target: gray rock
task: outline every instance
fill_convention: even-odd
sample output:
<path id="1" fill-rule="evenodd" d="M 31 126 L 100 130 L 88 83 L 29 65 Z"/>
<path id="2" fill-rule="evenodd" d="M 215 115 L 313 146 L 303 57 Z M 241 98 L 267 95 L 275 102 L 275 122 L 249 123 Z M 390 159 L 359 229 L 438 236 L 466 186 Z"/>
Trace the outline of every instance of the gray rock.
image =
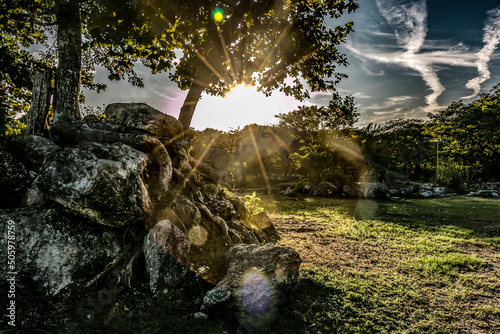
<path id="1" fill-rule="evenodd" d="M 297 190 L 294 189 L 290 187 L 288 187 L 284 190 L 280 191 L 280 194 L 287 196 L 292 196 L 297 194 Z"/>
<path id="2" fill-rule="evenodd" d="M 208 290 L 210 285 L 208 282 L 221 277 L 217 270 L 226 270 L 225 254 L 226 248 L 220 244 L 212 243 L 206 230 L 200 226 L 194 226 L 185 232 L 167 220 L 163 220 L 154 226 L 149 232 L 144 241 L 144 250 L 147 274 L 151 291 L 158 296 L 162 295 L 171 298 L 188 298 Z"/>
<path id="3" fill-rule="evenodd" d="M 500 198 L 500 192 L 495 190 L 479 190 L 481 191 L 473 192 L 467 194 L 467 197 L 473 197 L 492 198 Z"/>
<path id="4" fill-rule="evenodd" d="M 2 268 L 7 268 L 7 251 L 8 225 L 14 226 L 15 237 L 13 253 L 16 267 L 1 271 L 1 279 L 5 281 L 8 270 L 18 272 L 16 279 L 26 284 L 31 281 L 45 289 L 46 294 L 55 295 L 60 293 L 67 288 L 85 288 L 86 284 L 100 274 L 111 263 L 121 258 L 123 251 L 120 240 L 114 231 L 96 226 L 90 226 L 81 220 L 71 217 L 64 216 L 54 209 L 44 210 L 18 209 L 0 211 L 0 220 L 5 223 L 5 232 L 0 235 L 0 244 L 5 246 L 0 248 L 0 259 Z"/>
<path id="5" fill-rule="evenodd" d="M 148 156 L 122 143 L 109 144 L 87 143 L 82 144 L 79 148 L 67 148 L 57 151 L 52 160 L 48 161 L 35 182 L 36 187 L 50 198 L 74 213 L 85 218 L 94 223 L 114 227 L 122 227 L 138 221 L 143 221 L 146 213 L 151 205 L 148 192 L 141 180 L 145 177 L 143 174 L 148 163 Z"/>
<path id="6" fill-rule="evenodd" d="M 389 189 L 386 184 L 382 183 L 367 183 L 364 190 L 364 198 L 369 199 L 377 199 L 386 200 L 390 198 L 391 197 L 391 193 Z"/>
<path id="7" fill-rule="evenodd" d="M 146 263 L 146 269 L 149 279 L 149 284 L 150 288 L 153 293 L 161 292 L 159 293 L 171 294 L 180 289 L 185 288 L 185 281 L 192 278 L 189 266 L 189 260 L 190 244 L 187 235 L 169 221 L 165 220 L 156 224 L 154 228 L 150 230 L 144 241 L 144 251 Z"/>
<path id="8" fill-rule="evenodd" d="M 183 130 L 182 124 L 177 119 L 158 110 L 144 103 L 114 103 L 107 106 L 105 110 L 106 117 L 106 121 L 115 123 L 127 127 L 143 130 L 160 139 L 165 139 L 165 143 L 175 138 L 182 136 Z"/>
<path id="9" fill-rule="evenodd" d="M 277 242 L 280 238 L 278 233 L 272 221 L 266 212 L 261 212 L 251 218 L 250 221 L 251 224 L 256 227 L 260 230 L 265 234 L 264 240 L 260 240 L 263 242 Z"/>
<path id="10" fill-rule="evenodd" d="M 434 195 L 434 196 L 438 196 L 441 197 L 445 195 L 446 193 L 446 188 L 444 187 L 433 187 L 432 191 Z"/>
<path id="11" fill-rule="evenodd" d="M 52 159 L 54 154 L 62 148 L 49 139 L 39 136 L 28 136 L 25 140 L 25 146 L 24 148 L 27 159 L 32 168 L 38 171 L 42 170 L 46 162 Z"/>
<path id="12" fill-rule="evenodd" d="M 208 317 L 205 313 L 199 312 L 198 312 L 194 314 L 194 318 L 197 320 L 204 320 L 208 319 Z"/>
<path id="13" fill-rule="evenodd" d="M 266 325 L 276 317 L 277 306 L 287 292 L 297 284 L 301 259 L 298 253 L 292 248 L 268 244 L 264 245 L 236 245 L 227 252 L 227 257 L 229 262 L 227 274 L 218 285 L 207 294 L 207 298 L 202 306 L 203 311 L 215 308 L 219 299 L 224 302 L 227 300 L 227 290 L 231 292 L 233 300 L 240 310 L 240 321 L 244 327 L 258 328 Z M 221 298 L 214 298 L 210 296 L 221 296 Z"/>
<path id="14" fill-rule="evenodd" d="M 408 194 L 408 195 L 416 193 L 419 191 L 419 187 L 417 185 L 413 184 L 409 184 L 401 188 L 401 191 L 405 193 L 403 194 Z"/>
<path id="15" fill-rule="evenodd" d="M 38 189 L 38 187 L 34 183 L 24 196 L 22 206 L 26 207 L 37 208 L 46 208 L 50 206 L 50 198 Z"/>
<path id="16" fill-rule="evenodd" d="M 202 312 L 206 310 L 212 310 L 217 307 L 217 308 L 229 301 L 232 295 L 230 287 L 225 286 L 220 286 L 214 288 L 207 292 L 203 299 L 203 303 L 201 307 Z"/>
<path id="17" fill-rule="evenodd" d="M 336 186 L 329 182 L 323 182 L 315 186 L 313 186 L 309 193 L 312 196 L 330 196 L 338 192 L 338 188 Z"/>
<path id="18" fill-rule="evenodd" d="M 356 184 L 348 184 L 343 187 L 343 193 L 349 198 L 361 198 L 363 195 L 363 189 L 360 185 Z"/>
<path id="19" fill-rule="evenodd" d="M 435 196 L 433 195 L 435 194 L 431 191 L 420 191 L 419 193 L 421 197 L 428 198 Z"/>

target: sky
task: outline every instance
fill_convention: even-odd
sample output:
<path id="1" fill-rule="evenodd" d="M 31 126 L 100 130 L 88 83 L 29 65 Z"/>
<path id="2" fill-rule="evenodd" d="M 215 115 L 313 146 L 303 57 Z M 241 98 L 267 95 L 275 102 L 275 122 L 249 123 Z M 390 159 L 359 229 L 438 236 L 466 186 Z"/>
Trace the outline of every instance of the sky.
<path id="1" fill-rule="evenodd" d="M 341 96 L 352 95 L 360 115 L 359 127 L 374 123 L 382 125 L 387 121 L 402 118 L 426 118 L 428 113 L 434 113 L 444 109 L 454 101 L 471 102 L 480 92 L 487 92 L 500 81 L 500 0 L 359 0 L 360 7 L 355 13 L 343 16 L 339 21 L 328 21 L 331 26 L 353 20 L 354 29 L 340 49 L 348 58 L 350 65 L 346 67 L 338 67 L 339 72 L 349 75 L 337 87 Z M 252 89 L 239 88 L 224 98 L 203 95 L 196 109 L 192 122 L 193 127 L 200 130 L 209 127 L 224 130 L 236 129 L 250 123 L 265 124 L 276 123 L 275 114 L 290 112 L 300 105 L 327 105 L 331 93 L 312 93 L 310 100 L 299 102 L 276 91 L 269 99 Z M 108 83 L 107 92 L 99 94 L 89 91 L 84 91 L 88 105 L 100 106 L 114 102 L 144 102 L 170 115 L 177 117 L 187 92 L 179 90 L 174 83 L 170 82 L 166 73 L 151 75 L 149 70 L 139 65 L 136 71 L 145 78 L 145 88 L 135 88 L 126 82 L 110 83 L 105 72 L 99 70 L 95 73 L 97 81 Z"/>

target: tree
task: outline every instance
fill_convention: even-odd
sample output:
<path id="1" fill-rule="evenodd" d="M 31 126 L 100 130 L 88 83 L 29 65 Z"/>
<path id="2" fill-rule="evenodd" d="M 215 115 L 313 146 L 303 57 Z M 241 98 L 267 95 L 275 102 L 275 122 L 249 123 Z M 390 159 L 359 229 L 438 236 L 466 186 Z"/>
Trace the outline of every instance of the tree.
<path id="1" fill-rule="evenodd" d="M 391 181 L 386 178 L 391 173 L 391 179 L 396 178 L 404 179 L 409 178 L 414 180 L 423 179 L 427 179 L 432 175 L 435 170 L 435 147 L 424 134 L 428 125 L 427 121 L 414 119 L 399 119 L 387 122 L 384 126 L 375 126 L 371 124 L 364 128 L 360 131 L 358 140 L 361 145 L 364 156 L 372 172 L 375 172 L 380 181 Z"/>
<path id="2" fill-rule="evenodd" d="M 233 1 L 226 2 L 219 7 L 226 15 L 222 22 L 216 22 L 210 18 L 214 9 L 212 1 L 184 1 L 177 6 L 170 17 L 166 14 L 166 22 L 176 22 L 174 37 L 182 47 L 184 53 L 171 77 L 181 89 L 190 89 L 179 117 L 185 128 L 189 127 L 197 103 L 204 91 L 213 95 L 222 95 L 237 84 L 256 85 L 258 90 L 269 96 L 276 89 L 301 100 L 310 96 L 305 84 L 313 91 L 324 91 L 332 89 L 344 75 L 336 72 L 336 65 L 347 65 L 346 57 L 338 52 L 336 46 L 343 41 L 352 28 L 352 23 L 347 23 L 343 26 L 331 27 L 327 26 L 327 18 L 338 19 L 345 11 L 352 12 L 359 6 L 354 0 L 332 1 Z"/>
<path id="3" fill-rule="evenodd" d="M 81 118 L 78 103 L 80 88 L 81 62 L 82 52 L 81 21 L 79 5 L 79 0 L 55 0 L 55 7 L 57 27 L 57 37 L 58 63 L 56 73 L 54 104 L 54 124 L 60 121 L 69 122 Z"/>
<path id="4" fill-rule="evenodd" d="M 136 76 L 133 67 L 138 60 L 154 72 L 171 71 L 170 78 L 182 89 L 190 89 L 179 117 L 185 128 L 189 127 L 197 103 L 203 91 L 215 95 L 223 95 L 233 86 L 239 84 L 255 85 L 267 96 L 277 89 L 300 100 L 309 97 L 309 91 L 325 91 L 333 88 L 344 75 L 336 72 L 336 66 L 348 64 L 346 58 L 336 48 L 352 29 L 352 23 L 334 27 L 328 26 L 327 19 L 338 19 L 346 11 L 351 12 L 359 6 L 355 0 L 329 1 L 307 1 L 289 0 L 267 1 L 227 1 L 219 6 L 226 16 L 219 23 L 212 19 L 213 1 L 203 0 L 189 1 L 181 0 L 125 0 L 118 2 L 110 0 L 35 0 L 41 9 L 28 6 L 22 10 L 21 17 L 13 20 L 34 26 L 45 37 L 43 29 L 48 24 L 57 24 L 57 41 L 58 55 L 55 97 L 56 120 L 70 121 L 79 117 L 77 105 L 80 82 L 98 90 L 105 88 L 92 82 L 91 70 L 100 64 L 110 71 L 110 79 L 122 79 L 126 74 L 133 85 L 142 85 L 141 79 Z M 6 5 L 9 11 L 24 0 L 9 0 Z M 176 63 L 176 50 L 182 50 L 183 54 Z M 31 21 L 27 17 L 38 18 Z"/>
<path id="5" fill-rule="evenodd" d="M 290 113 L 277 115 L 280 121 L 277 132 L 284 141 L 290 143 L 286 146 L 289 163 L 293 160 L 300 166 L 300 171 L 309 175 L 309 181 L 316 183 L 330 179 L 339 183 L 339 177 L 346 180 L 356 181 L 360 171 L 365 167 L 358 149 L 353 143 L 350 129 L 355 123 L 359 117 L 352 96 L 341 98 L 338 93 L 334 93 L 328 107 L 312 106 L 302 106 Z"/>
<path id="6" fill-rule="evenodd" d="M 94 7 L 90 6 L 91 18 L 87 30 L 94 46 L 105 47 L 108 42 L 117 45 L 117 38 L 128 41 L 126 45 L 107 53 L 104 58 L 112 56 L 114 52 L 126 52 L 143 60 L 144 64 L 152 69 L 153 73 L 172 70 L 170 77 L 182 90 L 189 89 L 179 117 L 185 129 L 189 128 L 194 111 L 203 92 L 215 95 L 224 95 L 229 89 L 238 84 L 255 85 L 267 96 L 277 89 L 300 100 L 309 97 L 308 85 L 312 91 L 325 91 L 333 88 L 345 75 L 336 72 L 336 65 L 347 65 L 346 57 L 337 50 L 336 46 L 341 43 L 352 29 L 352 23 L 347 23 L 343 26 L 329 27 L 326 19 L 337 19 L 346 11 L 351 12 L 359 7 L 355 0 L 329 1 L 303 1 L 293 0 L 263 1 L 243 1 L 231 0 L 220 4 L 219 13 L 225 13 L 224 19 L 217 23 L 212 17 L 212 13 L 216 8 L 213 1 L 204 0 L 190 1 L 162 0 L 136 1 L 126 0 L 118 6 L 111 1 L 105 1 Z M 176 48 L 182 50 L 182 56 L 174 63 Z M 132 45 L 140 45 L 133 52 L 128 50 Z M 144 53 L 152 48 L 153 52 Z"/>
<path id="7" fill-rule="evenodd" d="M 34 70 L 47 70 L 48 64 L 44 58 L 36 60 L 25 49 L 34 44 L 42 44 L 46 42 L 47 36 L 39 24 L 40 20 L 45 20 L 44 12 L 49 1 L 41 0 L 26 1 L 16 0 L 5 0 L 0 3 L 0 119 L 0 136 L 18 132 L 21 127 L 21 123 L 13 118 L 17 113 L 26 112 L 28 109 L 31 93 L 33 74 Z"/>
<path id="8" fill-rule="evenodd" d="M 498 126 L 500 122 L 500 85 L 496 85 L 489 93 L 484 93 L 476 100 L 466 104 L 461 101 L 452 103 L 448 108 L 435 115 L 429 115 L 432 123 L 428 133 L 440 141 L 440 153 L 444 159 L 450 158 L 466 167 L 470 168 L 473 172 L 485 179 L 496 178 L 500 175 L 500 130 Z"/>

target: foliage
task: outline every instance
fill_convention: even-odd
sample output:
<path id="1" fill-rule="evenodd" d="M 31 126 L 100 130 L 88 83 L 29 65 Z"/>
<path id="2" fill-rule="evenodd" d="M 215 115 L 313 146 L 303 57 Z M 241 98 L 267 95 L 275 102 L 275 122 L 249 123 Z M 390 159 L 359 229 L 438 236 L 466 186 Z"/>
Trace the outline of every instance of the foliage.
<path id="1" fill-rule="evenodd" d="M 401 119 L 392 121 L 383 126 L 379 126 L 371 124 L 360 130 L 358 139 L 361 145 L 364 156 L 371 171 L 375 173 L 380 181 L 384 180 L 384 175 L 391 174 L 393 177 L 403 179 L 409 178 L 413 180 L 426 180 L 431 176 L 435 170 L 435 161 L 433 160 L 435 156 L 435 148 L 424 135 L 427 124 L 425 121 L 412 119 Z"/>
<path id="2" fill-rule="evenodd" d="M 335 72 L 337 64 L 346 65 L 346 59 L 336 48 L 352 29 L 352 22 L 332 28 L 326 25 L 326 18 L 339 18 L 345 11 L 351 12 L 357 9 L 358 4 L 352 0 L 334 2 L 328 1 L 231 1 L 220 3 L 220 8 L 227 15 L 221 23 L 214 22 L 211 17 L 214 6 L 213 1 L 168 1 L 157 0 L 149 2 L 162 15 L 150 16 L 153 28 L 163 27 L 164 31 L 158 33 L 172 39 L 183 52 L 172 78 L 182 90 L 189 88 L 194 81 L 201 81 L 206 92 L 216 95 L 221 95 L 234 85 L 239 84 L 255 85 L 267 95 L 276 89 L 300 99 L 308 97 L 308 93 L 299 79 L 303 77 L 312 91 L 323 91 L 332 88 L 344 75 Z"/>
<path id="3" fill-rule="evenodd" d="M 452 160 L 449 159 L 441 162 L 437 169 L 436 178 L 436 183 L 449 189 L 461 193 L 466 192 L 472 180 L 472 176 L 470 172 L 470 168 L 462 165 Z"/>
<path id="4" fill-rule="evenodd" d="M 254 216 L 264 211 L 262 210 L 265 210 L 261 207 L 259 205 L 260 197 L 259 199 L 256 195 L 256 191 L 255 193 L 254 191 L 252 195 L 245 195 L 245 200 L 246 198 L 245 204 L 251 215 Z"/>
<path id="5" fill-rule="evenodd" d="M 302 106 L 290 113 L 277 115 L 279 122 L 277 132 L 283 137 L 287 137 L 289 142 L 288 149 L 288 157 L 299 172 L 303 174 L 307 174 L 310 182 L 317 183 L 334 178 L 341 178 L 356 182 L 364 169 L 364 163 L 357 147 L 352 141 L 351 128 L 359 117 L 352 97 L 348 96 L 343 99 L 338 94 L 334 94 L 328 107 L 308 106 Z"/>
<path id="6" fill-rule="evenodd" d="M 276 89 L 302 100 L 309 96 L 309 91 L 324 91 L 332 89 L 344 75 L 336 72 L 336 66 L 348 64 L 346 58 L 336 48 L 352 29 L 352 22 L 336 27 L 327 26 L 326 18 L 338 19 L 346 12 L 351 12 L 359 8 L 355 0 L 348 0 L 336 2 L 310 1 L 229 1 L 218 5 L 226 15 L 223 21 L 214 22 L 211 15 L 215 7 L 213 1 L 174 1 L 156 0 L 146 1 L 126 0 L 118 2 L 110 0 L 80 0 L 78 13 L 71 13 L 81 17 L 81 28 L 83 39 L 82 73 L 81 78 L 83 85 L 98 91 L 105 89 L 105 85 L 93 82 L 93 70 L 99 65 L 109 70 L 109 80 L 128 79 L 133 85 L 142 86 L 144 81 L 134 72 L 134 66 L 139 60 L 154 73 L 171 70 L 170 78 L 182 89 L 189 89 L 194 83 L 208 93 L 221 96 L 236 84 L 254 84 L 268 96 Z M 44 43 L 53 26 L 59 24 L 55 19 L 60 3 L 47 0 L 24 1 L 20 0 L 5 0 L 0 7 L 0 29 L 2 35 L 0 59 L 6 64 L 5 68 L 17 70 L 16 63 L 21 62 L 21 69 L 29 72 L 14 77 L 25 80 L 20 84 L 16 82 L 6 83 L 10 86 L 29 91 L 30 75 L 29 66 L 33 59 L 25 49 L 36 43 Z M 45 60 L 47 68 L 54 68 L 54 58 L 49 51 Z M 53 46 L 44 46 L 53 52 Z M 201 90 L 194 104 L 201 95 Z M 305 79 L 306 87 L 301 79 Z"/>
<path id="7" fill-rule="evenodd" d="M 430 115 L 432 125 L 427 132 L 441 142 L 441 150 L 440 154 L 457 162 L 470 169 L 470 172 L 485 179 L 496 178 L 500 175 L 500 129 L 498 125 L 500 121 L 500 85 L 495 87 L 488 93 L 484 93 L 476 100 L 468 104 L 461 102 L 455 102 L 446 109 L 435 115 Z"/>
<path id="8" fill-rule="evenodd" d="M 190 142 L 192 155 L 198 156 L 204 153 L 207 149 L 212 148 L 219 149 L 231 154 L 235 154 L 241 142 L 241 133 L 238 129 L 234 129 L 227 132 L 215 129 L 209 128 L 204 129 L 206 130 L 199 131 L 195 131 L 193 137 Z"/>
<path id="9" fill-rule="evenodd" d="M 51 2 L 47 0 L 24 1 L 20 0 L 5 0 L 0 3 L 0 62 L 2 69 L 0 73 L 0 131 L 1 141 L 5 142 L 5 136 L 13 135 L 19 135 L 24 127 L 23 123 L 16 118 L 17 114 L 27 112 L 29 107 L 33 74 L 34 69 L 48 69 L 49 65 L 46 55 L 42 53 L 40 59 L 36 59 L 26 50 L 30 45 L 37 44 L 48 46 L 46 32 L 39 23 L 50 25 L 54 18 L 47 12 Z"/>

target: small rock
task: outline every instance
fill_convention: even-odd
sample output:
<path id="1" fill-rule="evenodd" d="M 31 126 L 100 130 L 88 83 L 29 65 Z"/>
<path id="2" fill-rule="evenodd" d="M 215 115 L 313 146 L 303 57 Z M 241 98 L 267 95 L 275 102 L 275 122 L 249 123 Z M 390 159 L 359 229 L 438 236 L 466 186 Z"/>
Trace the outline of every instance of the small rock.
<path id="1" fill-rule="evenodd" d="M 363 194 L 364 198 L 369 199 L 381 199 L 386 200 L 390 198 L 391 194 L 390 190 L 389 189 L 386 184 L 382 183 L 367 183 Z"/>
<path id="2" fill-rule="evenodd" d="M 194 314 L 194 318 L 197 320 L 204 320 L 208 319 L 208 317 L 205 313 L 201 312 L 198 312 Z"/>

